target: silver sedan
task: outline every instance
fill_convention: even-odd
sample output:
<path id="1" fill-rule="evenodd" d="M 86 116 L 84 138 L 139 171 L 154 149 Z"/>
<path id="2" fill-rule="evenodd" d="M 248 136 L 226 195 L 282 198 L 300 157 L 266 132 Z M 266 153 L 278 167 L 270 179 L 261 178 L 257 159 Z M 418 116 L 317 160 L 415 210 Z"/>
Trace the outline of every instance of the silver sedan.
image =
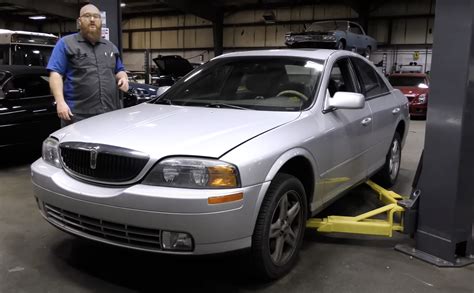
<path id="1" fill-rule="evenodd" d="M 49 223 L 62 230 L 89 239 L 123 247 L 153 252 L 175 254 L 209 254 L 250 248 L 256 272 L 267 278 L 279 278 L 294 266 L 303 238 L 306 220 L 348 190 L 373 177 L 386 187 L 394 184 L 398 175 L 402 148 L 408 129 L 408 102 L 405 96 L 391 86 L 366 59 L 352 52 L 316 49 L 312 50 L 271 50 L 233 53 L 220 56 L 192 71 L 157 99 L 143 104 L 87 119 L 54 132 L 43 144 L 43 156 L 32 165 L 32 180 L 40 212 Z"/>

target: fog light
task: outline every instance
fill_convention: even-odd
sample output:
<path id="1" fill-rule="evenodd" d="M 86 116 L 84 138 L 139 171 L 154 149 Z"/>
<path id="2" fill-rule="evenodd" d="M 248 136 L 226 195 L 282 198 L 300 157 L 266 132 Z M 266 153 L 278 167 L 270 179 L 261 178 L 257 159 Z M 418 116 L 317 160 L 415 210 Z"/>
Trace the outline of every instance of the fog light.
<path id="1" fill-rule="evenodd" d="M 193 249 L 193 240 L 191 236 L 189 234 L 181 232 L 163 231 L 162 234 L 162 243 L 163 249 L 167 250 L 182 251 L 192 251 Z"/>

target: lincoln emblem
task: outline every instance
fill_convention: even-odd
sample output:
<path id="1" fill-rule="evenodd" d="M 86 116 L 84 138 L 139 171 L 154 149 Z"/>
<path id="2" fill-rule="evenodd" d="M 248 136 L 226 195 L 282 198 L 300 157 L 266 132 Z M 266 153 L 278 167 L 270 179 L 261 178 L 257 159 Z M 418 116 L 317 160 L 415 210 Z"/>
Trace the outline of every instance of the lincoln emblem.
<path id="1" fill-rule="evenodd" d="M 95 149 L 91 149 L 90 152 L 90 168 L 94 170 L 96 169 L 97 161 L 98 151 Z"/>

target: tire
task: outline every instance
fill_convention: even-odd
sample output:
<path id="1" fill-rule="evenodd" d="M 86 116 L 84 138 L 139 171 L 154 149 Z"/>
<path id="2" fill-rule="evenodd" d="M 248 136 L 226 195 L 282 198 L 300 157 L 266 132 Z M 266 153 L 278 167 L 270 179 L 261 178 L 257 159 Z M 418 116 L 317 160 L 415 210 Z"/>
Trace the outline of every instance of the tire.
<path id="1" fill-rule="evenodd" d="M 306 197 L 303 185 L 298 179 L 291 175 L 280 173 L 275 176 L 268 190 L 261 206 L 252 238 L 252 259 L 254 266 L 254 273 L 261 279 L 271 280 L 279 278 L 283 276 L 289 272 L 297 262 L 298 255 L 303 239 L 307 216 L 307 210 Z"/>
<path id="2" fill-rule="evenodd" d="M 341 40 L 337 43 L 336 48 L 338 50 L 344 50 L 345 48 L 345 44 L 343 40 Z"/>
<path id="3" fill-rule="evenodd" d="M 386 160 L 383 166 L 374 177 L 374 181 L 380 185 L 386 188 L 390 188 L 395 184 L 398 177 L 400 168 L 401 160 L 401 140 L 400 133 L 396 132 L 390 145 L 390 147 L 386 156 Z"/>
<path id="4" fill-rule="evenodd" d="M 372 48 L 368 47 L 365 49 L 364 56 L 365 57 L 368 59 L 370 58 L 371 54 L 371 49 Z"/>

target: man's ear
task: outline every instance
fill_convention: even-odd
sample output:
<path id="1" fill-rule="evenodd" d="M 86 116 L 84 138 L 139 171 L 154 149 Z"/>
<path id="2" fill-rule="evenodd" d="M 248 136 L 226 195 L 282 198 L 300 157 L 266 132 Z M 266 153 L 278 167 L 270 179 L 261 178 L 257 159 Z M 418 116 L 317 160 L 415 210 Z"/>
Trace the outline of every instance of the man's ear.
<path id="1" fill-rule="evenodd" d="M 79 30 L 81 26 L 81 22 L 79 17 L 76 22 L 76 29 Z"/>

